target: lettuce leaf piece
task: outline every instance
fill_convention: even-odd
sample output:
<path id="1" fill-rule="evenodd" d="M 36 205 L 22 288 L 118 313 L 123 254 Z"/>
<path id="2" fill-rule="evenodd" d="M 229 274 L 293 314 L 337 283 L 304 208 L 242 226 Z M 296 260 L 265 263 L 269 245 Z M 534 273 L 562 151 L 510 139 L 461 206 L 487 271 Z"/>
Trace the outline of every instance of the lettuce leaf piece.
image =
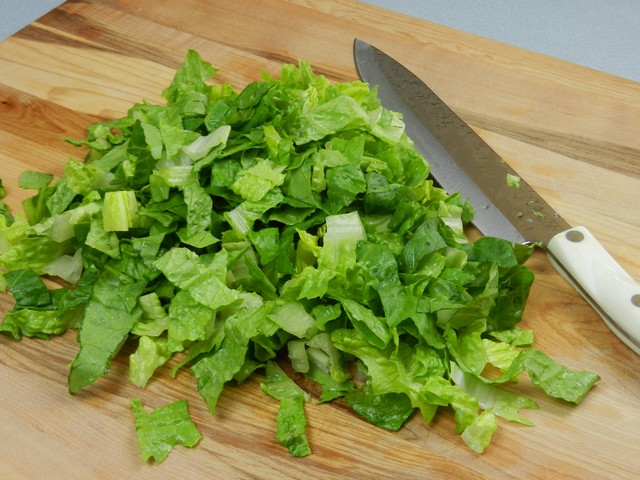
<path id="1" fill-rule="evenodd" d="M 138 321 L 131 330 L 131 334 L 142 336 L 149 336 L 156 337 L 161 335 L 169 326 L 169 317 L 165 309 L 157 292 L 151 292 L 139 297 L 138 303 L 142 310 L 141 315 Z"/>
<path id="2" fill-rule="evenodd" d="M 349 213 L 329 216 L 325 218 L 326 228 L 326 232 L 323 238 L 323 246 L 318 259 L 318 268 L 344 273 L 356 264 L 356 248 L 359 241 L 366 239 L 366 232 L 357 211 L 354 211 Z"/>
<path id="3" fill-rule="evenodd" d="M 74 393 L 94 382 L 98 378 L 108 373 L 111 361 L 118 352 L 140 316 L 141 311 L 138 305 L 138 299 L 144 290 L 145 284 L 123 274 L 118 274 L 108 270 L 104 270 L 94 285 L 91 297 L 87 305 L 78 334 L 79 351 L 71 365 L 68 381 L 69 392 Z"/>
<path id="4" fill-rule="evenodd" d="M 198 52 L 189 49 L 181 65 L 177 71 L 171 84 L 164 90 L 162 94 L 169 104 L 179 104 L 184 101 L 183 108 L 189 113 L 195 113 L 196 106 L 186 104 L 185 98 L 194 103 L 198 97 L 191 94 L 198 93 L 205 97 L 201 100 L 204 102 L 212 89 L 208 82 L 215 74 L 217 70 L 207 63 L 203 61 Z"/>
<path id="5" fill-rule="evenodd" d="M 165 275 L 167 279 L 180 288 L 188 291 L 195 301 L 214 310 L 234 303 L 239 297 L 237 291 L 230 289 L 218 275 L 204 265 L 197 254 L 186 248 L 177 247 L 171 249 L 155 261 L 155 266 Z"/>
<path id="6" fill-rule="evenodd" d="M 330 135 L 345 129 L 350 128 L 365 127 L 370 123 L 366 113 L 356 100 L 351 97 L 345 95 L 331 99 L 312 108 L 306 113 L 299 117 L 297 124 L 291 135 L 296 144 L 302 145 L 315 140 L 319 140 Z"/>
<path id="7" fill-rule="evenodd" d="M 168 312 L 169 321 L 168 324 L 168 337 L 176 341 L 181 342 L 201 340 L 205 339 L 210 328 L 211 323 L 215 322 L 215 310 L 196 301 L 188 290 L 179 290 L 172 299 L 169 305 Z"/>
<path id="8" fill-rule="evenodd" d="M 182 147 L 182 151 L 193 161 L 197 163 L 198 169 L 202 168 L 206 162 L 197 162 L 199 160 L 210 157 L 207 161 L 207 164 L 215 159 L 211 156 L 212 150 L 216 149 L 217 153 L 225 147 L 231 132 L 231 127 L 228 125 L 223 125 L 206 135 L 197 137 L 194 141 L 189 144 Z"/>
<path id="9" fill-rule="evenodd" d="M 83 262 L 82 249 L 80 248 L 72 255 L 62 255 L 51 262 L 42 269 L 45 274 L 59 278 L 71 284 L 77 284 L 82 274 L 83 268 L 84 267 Z"/>
<path id="10" fill-rule="evenodd" d="M 486 410 L 481 414 L 461 433 L 461 437 L 471 449 L 478 453 L 482 453 L 490 443 L 493 435 L 497 429 L 498 425 L 495 416 L 491 410 Z"/>
<path id="11" fill-rule="evenodd" d="M 53 175 L 46 173 L 31 171 L 25 171 L 20 175 L 19 184 L 20 188 L 25 189 L 33 189 L 39 191 L 41 191 L 46 188 L 50 184 L 53 179 Z"/>
<path id="12" fill-rule="evenodd" d="M 3 200 L 6 195 L 6 188 L 4 187 L 2 179 L 0 177 L 0 216 L 2 216 L 7 224 L 12 224 L 14 220 L 14 217 L 9 207 Z"/>
<path id="13" fill-rule="evenodd" d="M 35 195 L 27 199 L 22 202 L 23 209 L 31 225 L 37 224 L 47 216 L 47 209 L 46 200 L 47 194 L 50 190 L 49 185 L 53 179 L 53 175 L 46 173 L 31 171 L 25 171 L 21 173 L 19 180 L 19 186 L 23 189 L 32 189 L 38 191 Z"/>
<path id="14" fill-rule="evenodd" d="M 192 236 L 197 233 L 207 232 L 211 224 L 211 212 L 213 204 L 212 199 L 202 187 L 194 182 L 187 185 L 183 188 L 184 197 L 187 208 L 187 235 Z"/>
<path id="15" fill-rule="evenodd" d="M 409 241 L 407 241 L 399 257 L 398 263 L 401 271 L 405 273 L 413 273 L 417 271 L 430 254 L 447 246 L 446 242 L 440 233 L 438 227 L 439 223 L 439 219 L 427 219 L 418 227 Z"/>
<path id="16" fill-rule="evenodd" d="M 456 433 L 462 433 L 477 419 L 479 410 L 479 404 L 477 399 L 469 395 L 463 390 L 443 377 L 439 376 L 431 376 L 426 379 L 421 393 L 431 402 L 440 406 L 450 406 L 454 411 L 456 427 L 455 429 Z"/>
<path id="17" fill-rule="evenodd" d="M 307 422 L 304 411 L 304 403 L 310 400 L 309 395 L 293 382 L 276 363 L 269 361 L 266 365 L 266 374 L 264 380 L 261 384 L 262 391 L 279 401 L 280 405 L 276 419 L 276 439 L 288 449 L 292 456 L 297 457 L 308 456 L 311 452 L 306 433 Z"/>
<path id="18" fill-rule="evenodd" d="M 123 191 L 110 191 L 105 193 L 103 211 L 103 227 L 105 232 L 122 231 L 126 231 L 138 225 L 138 204 L 135 196 L 135 192 L 130 190 Z"/>
<path id="19" fill-rule="evenodd" d="M 172 165 L 161 168 L 150 175 L 150 185 L 153 198 L 157 201 L 168 200 L 171 187 L 177 187 L 182 193 L 186 210 L 186 226 L 182 238 L 184 243 L 192 244 L 196 241 L 194 236 L 199 233 L 200 243 L 203 238 L 210 239 L 209 244 L 215 243 L 215 238 L 208 230 L 211 224 L 211 211 L 213 203 L 211 198 L 204 188 L 200 185 L 196 169 L 191 165 Z M 189 242 L 184 242 L 184 239 L 189 239 Z"/>
<path id="20" fill-rule="evenodd" d="M 338 385 L 351 380 L 351 375 L 348 370 L 347 363 L 342 352 L 339 351 L 333 343 L 330 334 L 326 332 L 320 332 L 315 335 L 306 342 L 308 348 L 307 352 L 311 365 L 318 367 L 329 375 Z"/>
<path id="21" fill-rule="evenodd" d="M 191 367 L 191 371 L 198 381 L 197 386 L 200 393 L 205 400 L 210 412 L 214 413 L 216 404 L 226 382 L 230 381 L 243 366 L 246 359 L 250 340 L 262 332 L 268 331 L 272 325 L 267 316 L 272 305 L 265 305 L 257 308 L 246 308 L 240 309 L 229 317 L 224 324 L 224 337 L 218 349 L 197 359 Z"/>
<path id="22" fill-rule="evenodd" d="M 325 175 L 326 179 L 326 184 L 327 200 L 325 203 L 325 207 L 329 214 L 338 214 L 346 207 L 352 204 L 360 194 L 366 192 L 366 182 L 363 173 L 358 164 L 348 164 L 350 165 L 339 166 L 328 168 Z"/>
<path id="23" fill-rule="evenodd" d="M 384 243 L 362 242 L 358 243 L 357 256 L 358 266 L 364 270 L 373 280 L 367 283 L 374 289 L 381 301 L 383 310 L 389 326 L 396 326 L 404 320 L 417 317 L 418 297 L 410 292 L 403 284 L 399 276 L 398 263 L 392 250 Z"/>
<path id="24" fill-rule="evenodd" d="M 552 397 L 561 399 L 574 404 L 579 404 L 590 390 L 600 379 L 599 375 L 586 371 L 572 370 L 560 364 L 537 348 L 532 348 L 521 351 L 503 375 L 496 379 L 494 383 L 501 383 L 515 380 L 517 376 L 523 372 L 527 373 L 533 383 L 543 389 L 546 394 Z"/>
<path id="25" fill-rule="evenodd" d="M 9 224 L 9 225 L 13 223 L 14 219 L 13 214 L 11 210 L 7 204 L 2 200 L 0 198 L 0 216 L 4 217 L 5 222 Z"/>
<path id="26" fill-rule="evenodd" d="M 303 373 L 306 378 L 314 381 L 322 388 L 319 397 L 319 402 L 328 402 L 340 397 L 344 396 L 349 392 L 356 388 L 353 380 L 346 370 L 334 369 L 332 373 L 332 361 L 331 356 L 316 348 L 307 350 L 304 341 L 296 341 L 294 340 L 287 343 L 289 355 L 292 367 L 295 371 Z M 344 360 L 342 357 L 339 363 L 345 369 Z M 341 373 L 336 374 L 337 371 Z"/>
<path id="27" fill-rule="evenodd" d="M 80 162 L 74 159 L 69 159 L 65 165 L 64 170 L 64 174 L 66 181 L 65 186 L 76 194 L 84 196 L 87 196 L 91 194 L 98 179 L 99 174 L 104 173 L 93 165 Z"/>
<path id="28" fill-rule="evenodd" d="M 162 407 L 157 408 L 150 412 L 145 411 L 140 398 L 132 398 L 129 403 L 135 419 L 135 425 L 140 451 L 141 458 L 146 461 L 153 458 L 156 463 L 162 463 L 166 457 L 177 444 L 187 447 L 193 447 L 200 441 L 201 435 L 189 413 L 187 400 L 178 400 Z"/>
<path id="29" fill-rule="evenodd" d="M 484 350 L 486 354 L 486 359 L 488 363 L 496 367 L 502 371 L 507 370 L 519 354 L 520 350 L 515 346 L 503 341 L 494 341 L 484 338 L 482 340 Z"/>
<path id="30" fill-rule="evenodd" d="M 188 344 L 186 353 L 179 362 L 177 362 L 169 375 L 174 379 L 180 369 L 193 362 L 202 355 L 205 355 L 217 350 L 220 346 L 225 334 L 224 327 L 224 321 L 218 318 L 215 322 L 210 324 L 210 329 L 206 333 L 206 337 L 202 340 L 195 341 Z M 238 375 L 239 371 L 234 374 L 234 379 Z M 177 351 L 179 351 L 177 348 L 173 348 Z"/>
<path id="31" fill-rule="evenodd" d="M 246 254 L 242 257 L 242 261 L 246 267 L 248 272 L 248 278 L 240 279 L 240 284 L 246 288 L 262 295 L 265 300 L 275 300 L 277 297 L 277 291 L 275 286 L 267 275 L 251 257 L 252 256 Z"/>
<path id="32" fill-rule="evenodd" d="M 534 335 L 532 330 L 524 330 L 517 326 L 507 330 L 495 330 L 490 332 L 490 336 L 502 342 L 504 342 L 514 346 L 531 346 L 534 342 Z"/>
<path id="33" fill-rule="evenodd" d="M 489 323 L 489 327 L 493 330 L 507 330 L 512 328 L 522 319 L 532 283 L 534 279 L 534 273 L 526 267 L 521 265 L 517 265 L 510 269 L 503 277 L 500 283 L 500 287 L 502 294 L 496 297 L 493 309 L 488 319 Z"/>
<path id="34" fill-rule="evenodd" d="M 482 237 L 469 245 L 467 249 L 470 261 L 487 262 L 494 262 L 503 268 L 510 268 L 518 265 L 518 260 L 514 252 L 512 244 L 508 241 L 492 237 Z"/>
<path id="35" fill-rule="evenodd" d="M 18 341 L 23 334 L 29 337 L 36 337 L 45 339 L 49 339 L 51 335 L 60 335 L 76 324 L 78 317 L 71 314 L 65 315 L 61 315 L 57 310 L 44 308 L 19 308 L 6 313 L 3 323 L 0 326 L 0 332 L 5 332 Z"/>
<path id="36" fill-rule="evenodd" d="M 381 349 L 388 345 L 392 338 L 392 334 L 384 318 L 379 316 L 375 315 L 373 311 L 352 299 L 336 297 L 352 323 L 362 336 L 366 338 L 369 344 Z"/>
<path id="37" fill-rule="evenodd" d="M 352 409 L 368 421 L 368 422 L 391 431 L 398 431 L 415 410 L 407 396 L 401 393 L 390 393 L 379 395 L 374 394 L 369 379 L 359 389 L 355 389 L 347 393 L 345 398 Z"/>
<path id="38" fill-rule="evenodd" d="M 487 362 L 487 357 L 481 337 L 481 331 L 477 330 L 465 331 L 460 331 L 457 333 L 453 328 L 446 328 L 443 334 L 448 350 L 455 361 L 464 371 L 480 374 L 484 369 Z"/>
<path id="39" fill-rule="evenodd" d="M 380 349 L 372 345 L 356 330 L 339 329 L 332 332 L 332 342 L 338 349 L 355 356 L 366 366 L 367 374 L 371 381 L 372 394 L 377 395 L 382 395 L 390 393 L 406 395 L 410 399 L 412 407 L 419 408 L 425 422 L 430 422 L 438 408 L 437 398 L 425 394 L 423 382 L 419 381 L 431 377 L 431 373 L 435 374 L 440 370 L 437 365 L 432 365 L 427 370 L 422 372 L 421 378 L 414 378 L 407 369 L 407 364 L 411 364 L 414 368 L 419 368 L 419 361 L 415 357 L 418 353 L 412 353 L 406 345 L 399 354 L 394 353 L 393 345 Z"/>
<path id="40" fill-rule="evenodd" d="M 84 312 L 85 305 L 89 299 L 96 279 L 99 272 L 94 268 L 89 268 L 82 275 L 75 288 L 66 287 L 49 290 L 45 293 L 46 287 L 39 277 L 34 277 L 34 273 L 9 272 L 8 275 L 11 280 L 14 290 L 20 283 L 19 290 L 23 291 L 17 295 L 15 308 L 5 314 L 5 318 L 0 326 L 0 332 L 4 332 L 17 340 L 24 336 L 48 339 L 53 335 L 59 335 L 76 326 L 80 321 Z"/>
<path id="41" fill-rule="evenodd" d="M 47 236 L 27 236 L 10 245 L 5 251 L 0 254 L 0 264 L 4 266 L 6 270 L 32 269 L 39 274 L 45 273 L 45 268 L 61 256 L 67 253 L 69 247 L 67 243 L 60 243 L 53 240 Z M 19 222 L 14 222 L 14 226 Z"/>
<path id="42" fill-rule="evenodd" d="M 49 305 L 51 302 L 51 296 L 49 291 L 39 275 L 33 269 L 21 269 L 8 272 L 4 274 L 5 279 L 18 306 L 27 307 L 35 307 Z"/>
<path id="43" fill-rule="evenodd" d="M 120 240 L 115 231 L 105 231 L 103 219 L 96 218 L 91 221 L 89 230 L 85 240 L 85 244 L 90 247 L 109 256 L 110 257 L 116 259 L 121 257 L 120 244 Z"/>
<path id="44" fill-rule="evenodd" d="M 271 210 L 279 206 L 283 200 L 283 196 L 281 192 L 275 188 L 265 193 L 260 200 L 256 201 L 247 200 L 241 203 L 234 208 L 224 212 L 224 218 L 230 225 L 235 232 L 242 237 L 247 237 L 250 233 L 256 222 L 260 220 Z"/>
<path id="45" fill-rule="evenodd" d="M 302 304 L 298 302 L 288 302 L 290 303 L 278 304 L 274 307 L 269 315 L 269 319 L 275 323 L 284 330 L 299 338 L 310 337 L 315 333 L 316 329 L 314 318 L 307 312 Z"/>
<path id="46" fill-rule="evenodd" d="M 129 380 L 135 385 L 139 387 L 144 388 L 156 369 L 167 362 L 173 353 L 169 347 L 167 338 L 143 336 L 139 338 L 137 350 L 129 356 Z"/>
<path id="47" fill-rule="evenodd" d="M 450 374 L 452 381 L 468 394 L 479 400 L 479 406 L 486 410 L 491 409 L 494 415 L 499 416 L 507 420 L 529 426 L 533 426 L 533 422 L 519 414 L 520 410 L 526 408 L 531 409 L 535 409 L 539 408 L 536 402 L 527 397 L 510 392 L 488 383 L 484 380 L 473 374 L 464 372 L 452 361 Z"/>
<path id="48" fill-rule="evenodd" d="M 285 177 L 283 171 L 285 167 L 276 165 L 271 160 L 259 160 L 252 166 L 240 171 L 234 182 L 231 186 L 231 190 L 249 202 L 259 202 L 270 190 L 283 184 Z"/>

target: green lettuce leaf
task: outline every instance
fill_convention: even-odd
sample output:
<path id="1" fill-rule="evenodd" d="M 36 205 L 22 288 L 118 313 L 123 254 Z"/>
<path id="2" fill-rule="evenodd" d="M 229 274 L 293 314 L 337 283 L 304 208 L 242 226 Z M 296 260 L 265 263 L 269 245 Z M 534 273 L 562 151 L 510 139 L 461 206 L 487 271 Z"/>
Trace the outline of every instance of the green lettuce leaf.
<path id="1" fill-rule="evenodd" d="M 224 326 L 224 337 L 219 348 L 215 351 L 201 357 L 192 365 L 191 370 L 198 381 L 197 386 L 200 393 L 205 400 L 210 411 L 214 413 L 216 404 L 226 382 L 232 380 L 234 376 L 243 366 L 247 357 L 250 340 L 258 335 L 269 331 L 272 324 L 267 315 L 272 305 L 266 305 L 258 308 L 244 308 L 240 309 L 228 318 Z"/>
<path id="2" fill-rule="evenodd" d="M 405 394 L 411 402 L 412 407 L 420 409 L 425 422 L 430 422 L 437 410 L 440 400 L 425 393 L 423 381 L 427 378 L 431 378 L 431 374 L 436 375 L 443 370 L 435 358 L 429 360 L 427 364 L 423 363 L 419 357 L 425 351 L 419 350 L 413 352 L 406 346 L 396 354 L 391 344 L 382 350 L 370 344 L 358 331 L 342 329 L 333 331 L 332 340 L 337 348 L 358 358 L 366 367 L 372 390 L 373 395 L 396 394 Z M 411 375 L 413 369 L 419 369 L 420 375 L 416 378 Z"/>
<path id="3" fill-rule="evenodd" d="M 51 302 L 51 294 L 39 275 L 31 269 L 20 269 L 7 272 L 4 276 L 17 305 L 27 307 L 35 307 L 49 305 Z"/>
<path id="4" fill-rule="evenodd" d="M 137 350 L 129 356 L 129 364 L 130 368 L 129 375 L 129 380 L 135 385 L 139 387 L 144 388 L 156 369 L 166 363 L 171 357 L 173 353 L 169 345 L 168 339 L 143 336 L 139 339 Z"/>
<path id="5" fill-rule="evenodd" d="M 164 274 L 166 278 L 179 288 L 189 292 L 195 301 L 213 310 L 229 305 L 239 299 L 238 292 L 229 288 L 220 276 L 203 264 L 197 254 L 186 248 L 173 248 L 167 252 L 156 261 L 155 266 Z"/>
<path id="6" fill-rule="evenodd" d="M 526 372 L 533 383 L 543 389 L 546 394 L 552 397 L 561 399 L 574 404 L 579 404 L 590 390 L 601 378 L 595 373 L 570 369 L 560 364 L 537 348 L 530 348 L 521 352 L 502 376 L 495 380 L 496 383 L 512 381 L 522 372 Z"/>
<path id="7" fill-rule="evenodd" d="M 188 404 L 186 400 L 179 400 L 149 412 L 145 410 L 139 398 L 132 398 L 129 403 L 135 418 L 135 426 L 142 460 L 148 460 L 152 457 L 156 463 L 162 463 L 166 457 L 173 449 L 177 445 L 192 447 L 198 443 L 201 438 L 201 434 L 192 420 L 188 410 Z"/>
<path id="8" fill-rule="evenodd" d="M 369 422 L 380 427 L 393 431 L 399 430 L 405 422 L 412 414 L 415 410 L 407 396 L 400 393 L 390 393 L 379 395 L 374 394 L 370 382 L 366 381 L 361 388 L 352 390 L 346 394 L 346 399 L 351 408 Z"/>
<path id="9" fill-rule="evenodd" d="M 9 207 L 3 200 L 6 195 L 6 188 L 4 187 L 2 179 L 0 179 L 0 216 L 2 216 L 7 225 L 13 223 L 14 219 L 13 215 Z"/>
<path id="10" fill-rule="evenodd" d="M 73 393 L 90 384 L 100 377 L 108 373 L 111 361 L 118 352 L 128 336 L 130 331 L 137 322 L 141 312 L 138 306 L 138 299 L 142 293 L 145 285 L 123 274 L 116 274 L 106 269 L 95 283 L 91 297 L 87 305 L 78 334 L 79 351 L 72 363 L 69 374 L 69 392 Z"/>
<path id="11" fill-rule="evenodd" d="M 522 425 L 533 426 L 533 422 L 520 415 L 519 411 L 524 408 L 533 409 L 537 409 L 538 405 L 532 400 L 526 397 L 499 388 L 484 381 L 473 374 L 463 372 L 456 364 L 452 362 L 450 375 L 453 382 L 460 387 L 464 391 L 478 400 L 480 406 L 484 409 L 491 409 L 494 415 L 499 416 L 506 420 L 524 424 Z"/>
<path id="12" fill-rule="evenodd" d="M 490 443 L 493 435 L 497 429 L 498 425 L 495 416 L 491 410 L 486 410 L 481 414 L 460 434 L 462 438 L 471 449 L 478 453 L 482 453 L 484 450 Z"/>
<path id="13" fill-rule="evenodd" d="M 85 306 L 91 295 L 93 284 L 99 272 L 94 269 L 87 269 L 73 289 L 66 287 L 48 290 L 39 276 L 29 270 L 21 270 L 9 272 L 5 275 L 16 301 L 14 308 L 5 314 L 4 320 L 0 327 L 0 332 L 4 332 L 17 340 L 23 335 L 47 339 L 54 335 L 59 335 L 76 326 L 81 321 Z"/>
<path id="14" fill-rule="evenodd" d="M 103 228 L 105 232 L 122 231 L 126 231 L 138 225 L 138 205 L 134 191 L 129 190 L 127 191 L 110 191 L 105 193 L 103 211 Z"/>
<path id="15" fill-rule="evenodd" d="M 276 419 L 276 439 L 287 448 L 294 457 L 301 457 L 308 456 L 311 452 L 306 433 L 307 422 L 304 411 L 304 403 L 308 401 L 310 397 L 288 377 L 276 363 L 267 361 L 265 378 L 261 385 L 263 391 L 280 402 L 280 406 Z"/>

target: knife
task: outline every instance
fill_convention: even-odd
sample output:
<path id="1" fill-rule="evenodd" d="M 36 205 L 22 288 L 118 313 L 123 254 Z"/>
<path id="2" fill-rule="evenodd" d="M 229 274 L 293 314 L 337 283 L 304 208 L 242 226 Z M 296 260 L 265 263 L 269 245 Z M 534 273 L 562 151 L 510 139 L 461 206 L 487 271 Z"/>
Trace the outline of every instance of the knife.
<path id="1" fill-rule="evenodd" d="M 402 114 L 407 134 L 417 149 L 428 161 L 433 179 L 447 192 L 460 192 L 467 197 L 476 213 L 472 223 L 483 235 L 499 237 L 514 242 L 536 245 L 546 250 L 551 263 L 595 309 L 609 327 L 627 346 L 640 355 L 640 286 L 615 260 L 584 226 L 572 227 L 530 186 L 466 123 L 411 71 L 380 50 L 359 39 L 354 40 L 354 54 L 356 67 L 361 79 L 372 87 L 377 86 L 379 97 L 384 107 Z"/>

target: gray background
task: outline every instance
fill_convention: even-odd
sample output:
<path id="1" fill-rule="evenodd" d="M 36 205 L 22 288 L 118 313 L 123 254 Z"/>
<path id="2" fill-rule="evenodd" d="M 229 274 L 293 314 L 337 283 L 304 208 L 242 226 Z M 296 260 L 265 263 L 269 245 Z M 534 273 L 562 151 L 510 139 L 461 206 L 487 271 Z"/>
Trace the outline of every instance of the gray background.
<path id="1" fill-rule="evenodd" d="M 363 2 L 383 7 L 437 23 L 565 60 L 636 81 L 640 81 L 640 1 L 634 0 L 369 0 Z M 59 0 L 0 0 L 0 40 L 4 39 L 63 2 Z"/>

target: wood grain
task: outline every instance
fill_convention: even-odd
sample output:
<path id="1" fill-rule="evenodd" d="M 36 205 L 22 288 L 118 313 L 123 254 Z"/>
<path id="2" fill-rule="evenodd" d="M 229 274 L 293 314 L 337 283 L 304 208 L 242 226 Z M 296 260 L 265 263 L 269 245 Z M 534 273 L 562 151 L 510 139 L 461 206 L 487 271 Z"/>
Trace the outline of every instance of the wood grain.
<path id="1" fill-rule="evenodd" d="M 95 121 L 122 116 L 132 104 L 145 99 L 156 103 L 189 47 L 220 69 L 217 79 L 241 88 L 265 71 L 277 75 L 282 62 L 310 61 L 316 71 L 333 80 L 356 80 L 352 54 L 353 37 L 360 37 L 393 55 L 426 81 L 571 223 L 586 225 L 633 276 L 640 280 L 640 84 L 349 0 L 222 0 L 69 1 L 0 44 L 0 174 L 8 191 L 7 202 L 16 209 L 27 195 L 16 186 L 19 173 L 28 168 L 59 174 L 69 155 L 82 159 L 83 151 L 64 142 L 63 138 L 82 138 L 86 127 Z M 546 398 L 525 379 L 510 389 L 533 396 L 542 408 L 525 413 L 537 424 L 534 428 L 502 423 L 491 446 L 482 456 L 471 452 L 453 432 L 453 415 L 444 409 L 429 426 L 413 417 L 400 432 L 391 433 L 369 425 L 338 404 L 308 404 L 309 438 L 314 454 L 295 460 L 274 440 L 275 402 L 260 392 L 259 377 L 225 391 L 212 418 L 188 374 L 154 379 L 144 391 L 127 384 L 126 354 L 116 357 L 111 373 L 74 397 L 66 392 L 67 367 L 78 349 L 72 332 L 49 341 L 0 339 L 0 439 L 0 478 L 96 478 L 422 478 L 633 479 L 640 470 L 637 439 L 640 428 L 640 358 L 621 343 L 580 296 L 554 271 L 541 251 L 528 263 L 537 275 L 522 325 L 535 330 L 538 347 L 567 366 L 598 372 L 603 379 L 577 408 Z M 195 449 L 177 448 L 160 467 L 140 461 L 128 399 L 138 397 L 150 408 L 184 397 L 204 438 Z M 11 308 L 11 299 L 0 294 L 0 312 Z"/>

